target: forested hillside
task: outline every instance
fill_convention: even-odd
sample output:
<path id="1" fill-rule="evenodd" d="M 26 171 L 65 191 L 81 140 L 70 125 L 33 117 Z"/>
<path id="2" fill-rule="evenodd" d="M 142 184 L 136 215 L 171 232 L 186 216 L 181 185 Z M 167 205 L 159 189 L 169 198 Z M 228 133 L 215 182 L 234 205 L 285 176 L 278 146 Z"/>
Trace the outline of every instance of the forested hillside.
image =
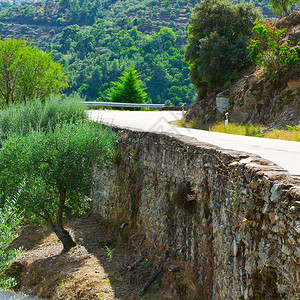
<path id="1" fill-rule="evenodd" d="M 85 0 L 81 1 L 77 0 L 50 0 L 43 2 L 39 2 L 29 6 L 16 6 L 0 15 L 1 21 L 11 21 L 29 24 L 52 25 L 69 25 L 73 24 L 86 25 L 91 25 L 99 18 L 104 18 L 108 20 L 114 20 L 125 16 L 145 18 L 145 22 L 149 24 L 164 21 L 170 21 L 174 20 L 178 23 L 186 23 L 190 15 L 190 10 L 200 1 L 196 0 L 130 0 Z M 253 0 L 254 5 L 260 8 L 266 17 L 272 17 L 273 15 L 267 0 Z M 232 3 L 238 3 L 238 0 L 233 0 Z"/>
<path id="2" fill-rule="evenodd" d="M 140 74 L 140 79 L 148 95 L 147 102 L 164 103 L 171 105 L 192 104 L 197 95 L 195 87 L 191 84 L 188 66 L 183 60 L 187 33 L 187 24 L 192 8 L 200 1 L 196 0 L 167 0 L 163 1 L 155 0 L 82 0 L 50 0 L 29 5 L 15 6 L 0 12 L 0 34 L 2 38 L 6 36 L 27 38 L 44 50 L 51 51 L 55 59 L 63 64 L 68 75 L 70 87 L 64 92 L 69 93 L 77 91 L 88 100 L 105 100 L 114 81 L 132 65 Z M 266 0 L 260 2 L 256 0 L 256 4 L 261 7 L 266 15 L 271 16 L 271 12 Z"/>

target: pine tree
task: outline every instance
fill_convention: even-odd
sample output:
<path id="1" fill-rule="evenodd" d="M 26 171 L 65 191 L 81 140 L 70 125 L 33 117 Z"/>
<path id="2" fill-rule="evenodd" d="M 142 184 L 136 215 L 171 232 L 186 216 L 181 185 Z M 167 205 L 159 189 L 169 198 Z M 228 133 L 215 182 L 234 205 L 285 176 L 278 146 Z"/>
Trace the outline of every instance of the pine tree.
<path id="1" fill-rule="evenodd" d="M 108 96 L 109 102 L 132 103 L 145 103 L 145 98 L 146 100 L 147 95 L 143 88 L 141 88 L 139 81 L 139 76 L 136 70 L 131 66 L 119 79 L 121 81 L 113 82 L 114 86 L 111 90 L 110 94 Z"/>

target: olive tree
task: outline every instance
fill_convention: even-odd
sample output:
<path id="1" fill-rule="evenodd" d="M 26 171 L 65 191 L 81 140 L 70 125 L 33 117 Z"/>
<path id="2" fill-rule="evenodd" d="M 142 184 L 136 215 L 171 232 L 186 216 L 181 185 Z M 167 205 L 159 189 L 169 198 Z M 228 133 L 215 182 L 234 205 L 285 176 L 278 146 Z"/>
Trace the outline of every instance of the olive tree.
<path id="1" fill-rule="evenodd" d="M 0 100 L 2 100 L 2 105 L 9 105 L 18 102 L 26 102 L 33 99 L 38 98 L 44 99 L 51 94 L 57 94 L 65 87 L 67 87 L 67 77 L 62 71 L 62 66 L 58 63 L 53 61 L 51 55 L 38 49 L 22 39 L 15 39 L 7 38 L 3 40 L 0 40 Z"/>
<path id="2" fill-rule="evenodd" d="M 43 220 L 52 229 L 63 244 L 65 253 L 76 245 L 69 233 L 64 229 L 63 222 L 64 211 L 66 207 L 76 205 L 89 194 L 92 181 L 91 172 L 94 167 L 103 165 L 109 161 L 112 155 L 114 146 L 114 135 L 111 130 L 105 129 L 98 124 L 88 121 L 77 124 L 67 124 L 57 125 L 51 132 L 35 131 L 25 136 L 13 135 L 3 142 L 0 152 L 0 183 L 2 196 L 6 198 L 18 193 L 17 206 L 24 211 L 26 220 Z"/>
<path id="3" fill-rule="evenodd" d="M 22 219 L 18 213 L 14 205 L 14 198 L 7 200 L 4 204 L 0 209 L 0 269 L 0 289 L 7 289 L 14 285 L 15 283 L 14 279 L 7 276 L 5 273 L 9 266 L 19 253 L 19 251 L 17 250 L 6 249 L 9 245 L 15 238 L 17 234 L 17 229 L 18 231 Z"/>

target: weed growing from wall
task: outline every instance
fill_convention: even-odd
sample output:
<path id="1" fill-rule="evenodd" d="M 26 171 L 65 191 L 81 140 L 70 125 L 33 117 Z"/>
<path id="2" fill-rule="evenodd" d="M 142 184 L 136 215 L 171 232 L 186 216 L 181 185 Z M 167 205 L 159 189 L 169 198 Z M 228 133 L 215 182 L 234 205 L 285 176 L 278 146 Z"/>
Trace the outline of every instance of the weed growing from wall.
<path id="1" fill-rule="evenodd" d="M 114 163 L 118 165 L 120 164 L 122 159 L 121 150 L 119 149 L 117 149 L 113 155 L 113 159 L 112 157 Z"/>
<path id="2" fill-rule="evenodd" d="M 194 193 L 192 192 L 191 187 L 189 182 L 184 182 L 179 184 L 178 184 L 175 190 L 171 192 L 171 200 L 174 204 L 175 206 L 189 214 L 191 214 L 195 212 L 197 206 L 197 202 L 196 202 Z"/>
<path id="3" fill-rule="evenodd" d="M 115 249 L 111 249 L 106 245 L 105 247 L 107 251 L 107 260 L 110 262 L 112 262 L 113 258 L 113 253 Z"/>
<path id="4" fill-rule="evenodd" d="M 240 221 L 244 224 L 248 224 L 252 221 L 249 220 L 244 216 L 239 213 L 240 209 L 241 200 L 241 196 L 238 192 L 237 182 L 239 178 L 239 177 L 234 175 L 234 170 L 228 167 L 224 162 L 219 156 L 215 155 L 215 157 L 219 163 L 216 167 L 221 170 L 223 171 L 219 173 L 231 183 L 231 188 L 227 189 L 229 191 L 232 208 L 232 209 L 225 208 L 226 211 L 233 215 Z"/>

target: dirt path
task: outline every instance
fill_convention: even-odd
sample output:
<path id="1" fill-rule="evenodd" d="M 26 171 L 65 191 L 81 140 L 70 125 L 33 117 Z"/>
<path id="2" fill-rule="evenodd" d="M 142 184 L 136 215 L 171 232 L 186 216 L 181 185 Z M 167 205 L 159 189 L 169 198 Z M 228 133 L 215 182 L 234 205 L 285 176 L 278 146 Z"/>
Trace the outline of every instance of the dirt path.
<path id="1" fill-rule="evenodd" d="M 21 230 L 19 238 L 12 243 L 12 248 L 23 247 L 28 250 L 23 251 L 20 262 L 11 268 L 11 272 L 19 278 L 20 282 L 17 291 L 44 299 L 177 299 L 198 299 L 186 297 L 176 297 L 171 291 L 171 285 L 162 287 L 162 276 L 157 278 L 144 296 L 139 295 L 139 291 L 158 265 L 163 255 L 163 251 L 156 250 L 148 245 L 144 233 L 137 233 L 123 225 L 110 226 L 91 217 L 81 217 L 69 221 L 66 227 L 71 233 L 78 245 L 69 252 L 61 255 L 62 245 L 54 234 L 39 227 L 28 225 Z M 144 258 L 131 270 L 127 267 L 133 265 L 141 256 L 141 251 Z M 143 246 L 139 247 L 142 242 Z"/>

